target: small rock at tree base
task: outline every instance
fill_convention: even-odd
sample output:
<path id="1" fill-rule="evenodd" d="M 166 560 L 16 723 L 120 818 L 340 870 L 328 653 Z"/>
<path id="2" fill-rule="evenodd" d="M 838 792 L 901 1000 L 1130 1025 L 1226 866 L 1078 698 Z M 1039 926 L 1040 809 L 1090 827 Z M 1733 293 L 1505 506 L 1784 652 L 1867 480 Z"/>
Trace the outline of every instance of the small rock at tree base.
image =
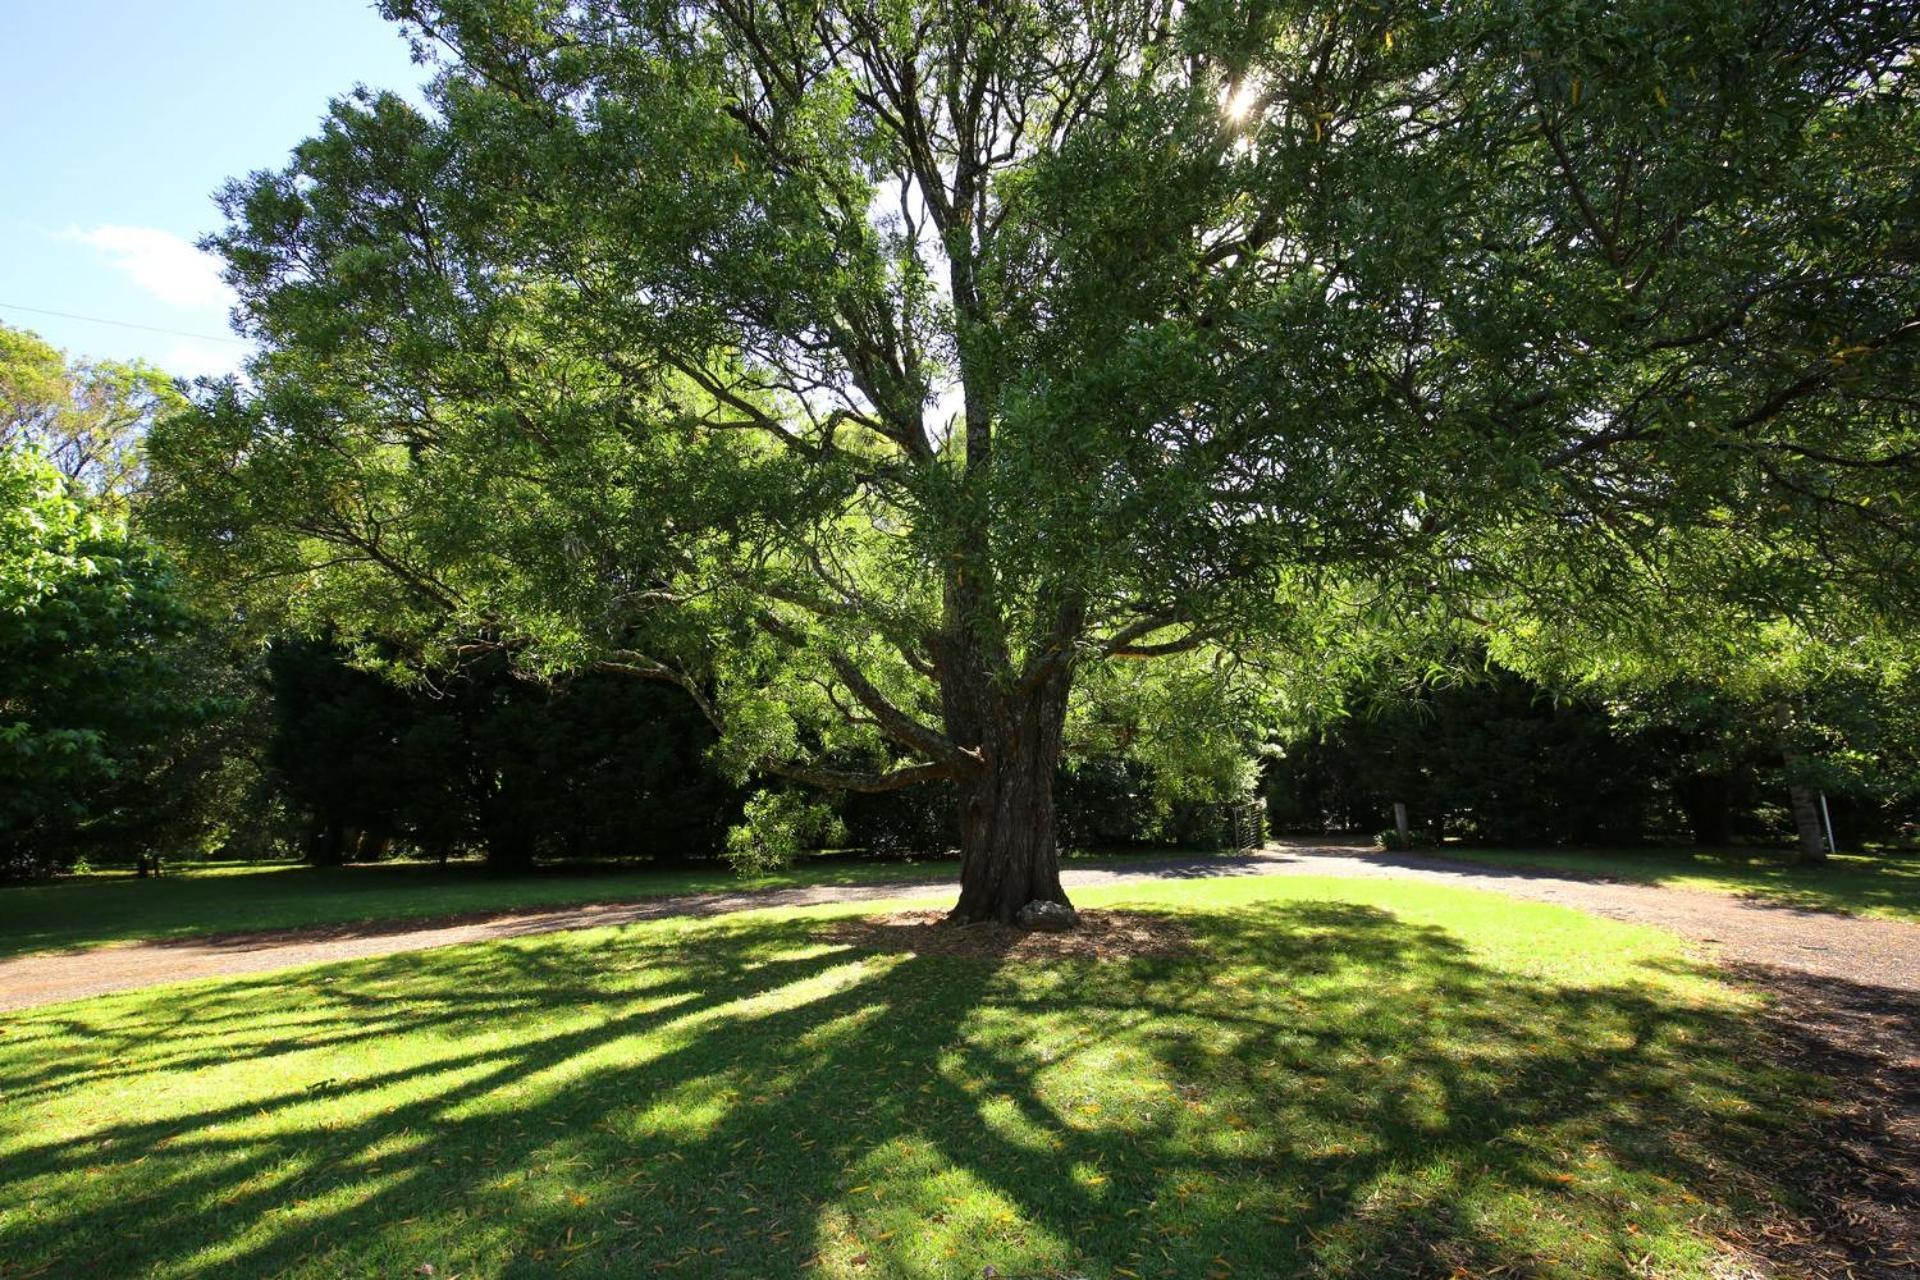
<path id="1" fill-rule="evenodd" d="M 1066 932 L 1078 924 L 1078 913 L 1068 904 L 1037 900 L 1024 905 L 1016 915 L 1015 922 L 1020 928 L 1045 932 Z"/>

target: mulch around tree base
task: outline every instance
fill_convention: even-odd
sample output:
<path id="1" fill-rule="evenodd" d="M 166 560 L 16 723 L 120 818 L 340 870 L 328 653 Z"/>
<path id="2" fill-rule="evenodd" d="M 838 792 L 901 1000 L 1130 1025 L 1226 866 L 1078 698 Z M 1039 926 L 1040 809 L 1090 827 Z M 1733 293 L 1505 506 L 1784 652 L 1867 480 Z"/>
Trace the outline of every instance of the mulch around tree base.
<path id="1" fill-rule="evenodd" d="M 1813 1128 L 1796 1136 L 1787 1176 L 1809 1203 L 1806 1213 L 1765 1223 L 1738 1243 L 1777 1265 L 1784 1274 L 1824 1280 L 1913 1280 L 1920 1275 L 1920 997 L 1886 988 L 1758 965 L 1735 966 L 1731 973 L 1772 996 L 1766 1030 L 1784 1064 L 1828 1081 L 1835 1102 L 1819 1111 Z"/>
<path id="2" fill-rule="evenodd" d="M 953 924 L 939 911 L 908 911 L 867 917 L 838 924 L 829 933 L 837 941 L 864 948 L 928 955 L 1027 959 L 1080 958 L 1107 960 L 1182 952 L 1191 945 L 1191 932 L 1175 917 L 1150 912 L 1104 910 L 1081 912 L 1078 927 L 1062 933 L 1031 932 L 995 923 Z"/>

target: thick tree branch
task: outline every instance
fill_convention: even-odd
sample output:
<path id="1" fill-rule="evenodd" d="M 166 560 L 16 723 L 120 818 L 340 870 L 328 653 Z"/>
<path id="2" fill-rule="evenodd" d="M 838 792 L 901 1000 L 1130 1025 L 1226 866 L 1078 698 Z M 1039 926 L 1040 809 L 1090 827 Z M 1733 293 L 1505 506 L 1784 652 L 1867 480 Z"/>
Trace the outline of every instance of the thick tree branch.
<path id="1" fill-rule="evenodd" d="M 763 759 L 754 764 L 758 770 L 812 786 L 861 793 L 883 793 L 953 777 L 956 769 L 950 764 L 918 764 L 902 766 L 882 773 L 865 773 L 821 768 L 788 762 Z"/>
<path id="2" fill-rule="evenodd" d="M 848 690 L 874 717 L 881 731 L 903 746 L 949 764 L 957 764 L 970 756 L 945 735 L 909 715 L 886 697 L 843 652 L 828 649 L 822 655 Z M 764 611 L 755 617 L 758 625 L 769 634 L 797 648 L 810 647 L 809 638 L 801 629 L 769 612 Z"/>
<path id="3" fill-rule="evenodd" d="M 1205 642 L 1198 633 L 1192 633 L 1172 641 L 1146 644 L 1138 643 L 1154 633 L 1181 623 L 1183 619 L 1173 613 L 1162 613 L 1141 618 L 1124 626 L 1101 642 L 1099 652 L 1101 657 L 1142 658 L 1168 655 L 1190 650 Z"/>
<path id="4" fill-rule="evenodd" d="M 865 793 L 887 792 L 954 776 L 955 764 L 945 762 L 904 765 L 883 772 L 873 773 L 818 767 L 764 755 L 753 762 L 754 770 L 819 787 Z M 620 657 L 594 663 L 593 669 L 674 685 L 686 692 L 717 732 L 725 733 L 725 723 L 716 705 L 690 676 L 659 661 L 631 651 L 622 651 Z"/>

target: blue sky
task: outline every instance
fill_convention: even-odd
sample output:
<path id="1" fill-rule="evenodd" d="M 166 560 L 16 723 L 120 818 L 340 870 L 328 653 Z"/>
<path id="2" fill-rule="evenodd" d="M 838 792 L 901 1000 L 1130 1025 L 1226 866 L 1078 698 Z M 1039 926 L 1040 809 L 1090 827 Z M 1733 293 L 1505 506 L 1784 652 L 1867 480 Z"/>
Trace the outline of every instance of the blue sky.
<path id="1" fill-rule="evenodd" d="M 358 83 L 411 92 L 424 78 L 400 34 L 360 0 L 0 0 L 0 44 L 6 51 L 0 83 L 0 322 L 33 330 L 77 356 L 147 359 L 180 376 L 219 373 L 235 367 L 246 347 L 226 340 L 229 299 L 215 263 L 192 244 L 220 223 L 211 195 L 230 177 L 284 163 L 290 148 L 314 131 L 330 100 Z M 158 333 L 27 312 L 30 307 L 177 331 Z"/>

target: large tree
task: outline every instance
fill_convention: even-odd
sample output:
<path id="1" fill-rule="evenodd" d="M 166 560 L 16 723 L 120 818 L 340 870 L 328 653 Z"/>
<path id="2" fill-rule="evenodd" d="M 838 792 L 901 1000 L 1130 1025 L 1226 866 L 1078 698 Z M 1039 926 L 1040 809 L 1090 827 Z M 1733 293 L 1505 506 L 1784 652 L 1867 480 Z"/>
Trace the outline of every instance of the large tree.
<path id="1" fill-rule="evenodd" d="M 1916 379 L 1914 6 L 1873 0 L 1522 0 L 1442 5 L 1049 0 L 385 0 L 437 70 L 424 108 L 364 91 L 342 100 L 286 167 L 232 185 L 220 250 L 262 357 L 156 443 L 179 523 L 274 603 L 389 630 L 499 635 L 533 665 L 595 666 L 677 684 L 701 704 L 738 766 L 859 790 L 948 778 L 960 799 L 961 919 L 1010 918 L 1029 901 L 1060 901 L 1050 787 L 1075 700 L 1161 681 L 1170 738 L 1197 733 L 1210 688 L 1254 650 L 1312 652 L 1342 619 L 1402 602 L 1502 626 L 1577 609 L 1641 624 L 1674 581 L 1779 617 L 1836 588 L 1885 610 L 1912 603 Z"/>

